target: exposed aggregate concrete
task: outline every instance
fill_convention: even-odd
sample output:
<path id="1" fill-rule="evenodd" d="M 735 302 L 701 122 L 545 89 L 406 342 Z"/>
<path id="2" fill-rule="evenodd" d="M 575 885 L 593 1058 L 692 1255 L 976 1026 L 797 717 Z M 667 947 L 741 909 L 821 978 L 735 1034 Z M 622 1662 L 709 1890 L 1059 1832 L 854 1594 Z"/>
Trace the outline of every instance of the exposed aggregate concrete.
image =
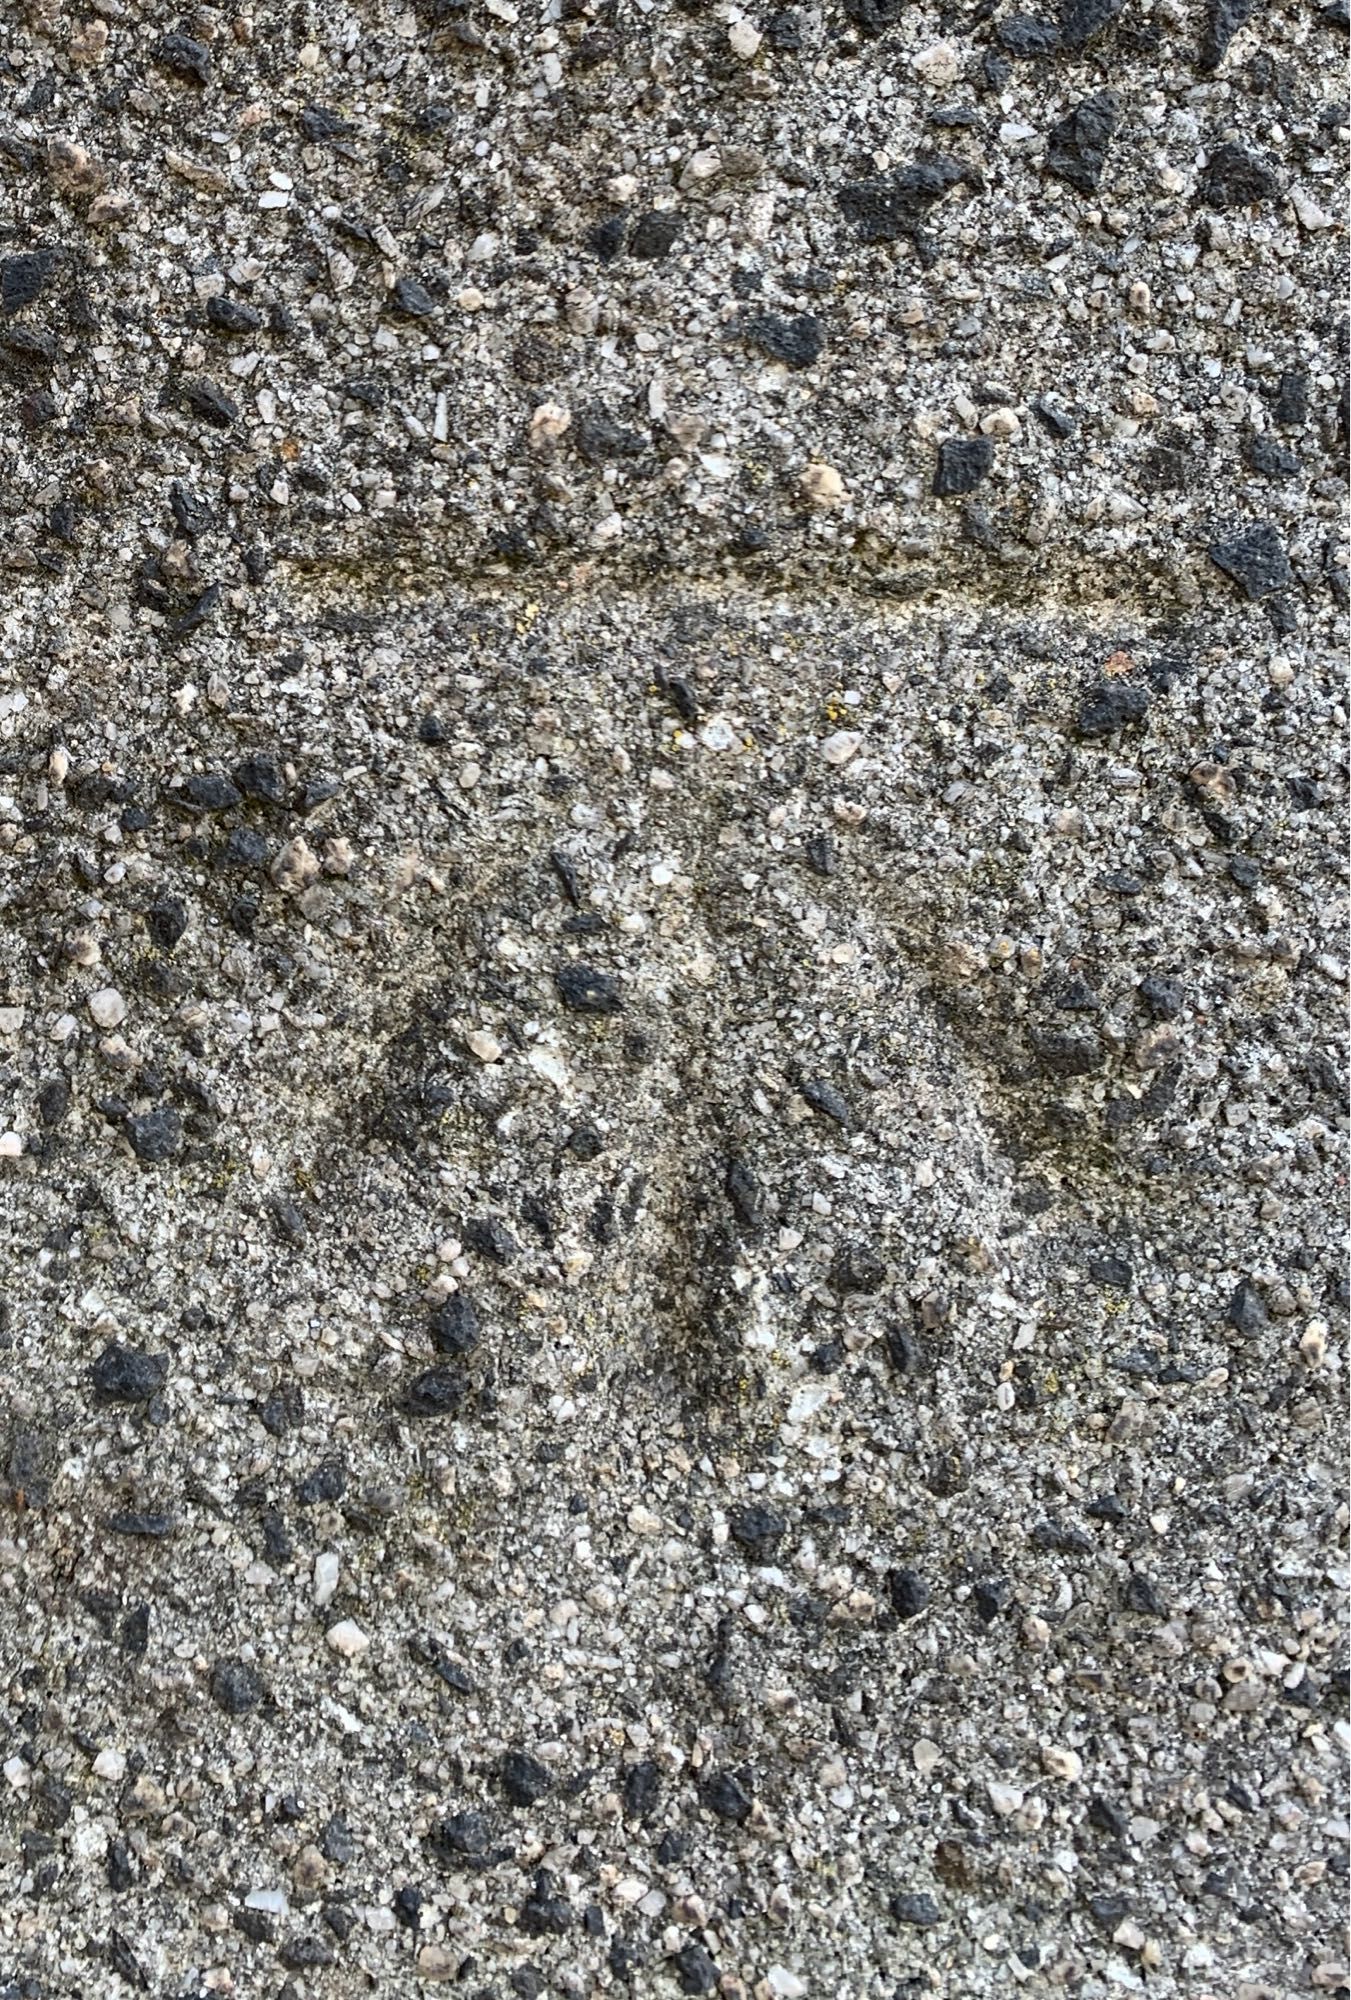
<path id="1" fill-rule="evenodd" d="M 473 1996 L 1066 1996 L 1265 2000 L 1346 1990 L 1345 992 L 1345 9 L 1069 3 L 1057 19 L 872 1 L 755 14 L 695 4 L 196 8 L 30 2 L 0 22 L 0 370 L 8 415 L 0 717 L 0 1995 L 342 1995 L 439 1985 Z"/>

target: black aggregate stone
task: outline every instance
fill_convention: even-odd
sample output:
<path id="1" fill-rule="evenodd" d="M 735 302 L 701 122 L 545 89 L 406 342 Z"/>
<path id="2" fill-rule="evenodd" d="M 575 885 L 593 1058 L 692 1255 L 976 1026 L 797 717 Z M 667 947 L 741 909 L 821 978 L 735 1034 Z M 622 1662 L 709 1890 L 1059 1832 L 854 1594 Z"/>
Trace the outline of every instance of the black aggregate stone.
<path id="1" fill-rule="evenodd" d="M 1198 65 L 1203 72 L 1212 73 L 1218 69 L 1235 34 L 1245 25 L 1256 9 L 1257 0 L 1208 0 L 1198 55 Z"/>
<path id="2" fill-rule="evenodd" d="M 479 1345 L 481 1330 L 477 1313 L 471 1297 L 462 1292 L 456 1292 L 449 1297 L 433 1316 L 430 1325 L 432 1343 L 438 1354 L 467 1355 Z"/>
<path id="3" fill-rule="evenodd" d="M 265 1699 L 266 1688 L 261 1676 L 253 1665 L 236 1657 L 218 1658 L 211 1671 L 209 1691 L 213 1701 L 225 1714 L 239 1716 L 250 1712 Z"/>
<path id="4" fill-rule="evenodd" d="M 1041 58 L 1055 53 L 1061 45 L 1060 31 L 1056 24 L 1022 13 L 1013 13 L 998 23 L 995 31 L 999 46 L 1011 56 L 1022 59 Z"/>
<path id="5" fill-rule="evenodd" d="M 805 314 L 789 319 L 770 313 L 755 316 L 746 323 L 745 337 L 772 358 L 795 370 L 809 368 L 820 358 L 825 346 L 825 327 L 815 315 Z"/>
<path id="6" fill-rule="evenodd" d="M 1180 979 L 1157 973 L 1150 973 L 1140 983 L 1138 990 L 1142 999 L 1156 1019 L 1168 1021 L 1178 1019 L 1185 1008 L 1187 997 L 1186 987 Z"/>
<path id="7" fill-rule="evenodd" d="M 1293 578 L 1286 553 L 1276 529 L 1270 523 L 1257 523 L 1211 545 L 1208 552 L 1212 561 L 1240 586 L 1249 600 L 1258 601 L 1289 586 Z"/>
<path id="8" fill-rule="evenodd" d="M 888 1902 L 888 1912 L 895 1922 L 908 1926 L 926 1928 L 933 1927 L 941 1922 L 941 1913 L 933 1897 L 925 1893 L 900 1892 L 891 1896 Z"/>
<path id="9" fill-rule="evenodd" d="M 308 1236 L 308 1226 L 304 1213 L 298 1204 L 287 1195 L 276 1193 L 267 1197 L 265 1205 L 278 1241 L 294 1244 L 302 1242 Z"/>
<path id="10" fill-rule="evenodd" d="M 1057 1030 L 1034 1028 L 1029 1035 L 1029 1041 L 1042 1070 L 1050 1076 L 1074 1077 L 1092 1074 L 1103 1066 L 1105 1058 L 1103 1048 L 1099 1042 L 1084 1035 Z"/>
<path id="11" fill-rule="evenodd" d="M 528 1936 L 565 1936 L 575 1926 L 575 1913 L 566 1899 L 559 1895 L 553 1878 L 547 1870 L 539 1870 L 536 1876 L 532 1892 L 520 1909 L 519 1926 Z"/>
<path id="12" fill-rule="evenodd" d="M 618 984 L 612 976 L 582 963 L 569 963 L 558 968 L 554 975 L 555 983 L 565 1006 L 574 1011 L 599 1016 L 609 1016 L 621 1011 L 624 1003 Z"/>
<path id="13" fill-rule="evenodd" d="M 1078 419 L 1045 398 L 1034 398 L 1030 405 L 1033 414 L 1046 432 L 1057 441 L 1064 441 L 1073 436 L 1078 428 Z"/>
<path id="14" fill-rule="evenodd" d="M 1153 1581 L 1139 1571 L 1131 1573 L 1124 1588 L 1123 1601 L 1126 1609 L 1139 1614 L 1162 1618 L 1167 1616 L 1167 1607 Z"/>
<path id="15" fill-rule="evenodd" d="M 887 1264 L 869 1243 L 856 1240 L 839 1245 L 833 1255 L 830 1270 L 831 1283 L 837 1291 L 848 1294 L 875 1295 L 883 1288 L 887 1277 Z"/>
<path id="16" fill-rule="evenodd" d="M 671 1964 L 682 1993 L 689 1995 L 705 1995 L 716 1991 L 720 1977 L 719 1968 L 703 1945 L 691 1939 L 674 1954 Z"/>
<path id="17" fill-rule="evenodd" d="M 463 1226 L 463 1240 L 467 1248 L 502 1265 L 510 1263 L 519 1252 L 520 1246 L 511 1232 L 498 1217 L 487 1215 L 469 1218 Z"/>
<path id="18" fill-rule="evenodd" d="M 58 1076 L 44 1080 L 39 1087 L 37 1099 L 39 1117 L 43 1126 L 49 1129 L 57 1127 L 64 1121 L 69 1112 L 71 1101 L 71 1091 L 69 1081 L 64 1077 Z"/>
<path id="19" fill-rule="evenodd" d="M 951 156 L 935 155 L 886 175 L 842 185 L 837 191 L 838 204 L 865 244 L 897 241 L 915 235 L 933 204 L 959 184 L 973 180 L 973 170 L 964 162 Z"/>
<path id="20" fill-rule="evenodd" d="M 619 423 L 602 410 L 594 409 L 582 414 L 573 426 L 571 436 L 576 448 L 582 456 L 594 465 L 638 456 L 645 449 L 646 439 L 642 433 Z"/>
<path id="21" fill-rule="evenodd" d="M 972 1597 L 977 1612 L 983 1623 L 990 1624 L 998 1616 L 1008 1610 L 1013 1601 L 1013 1586 L 1006 1577 L 993 1577 L 980 1580 L 973 1586 Z"/>
<path id="22" fill-rule="evenodd" d="M 469 1385 L 463 1374 L 450 1368 L 433 1367 L 420 1372 L 411 1380 L 404 1391 L 402 1406 L 408 1416 L 425 1419 L 454 1416 L 465 1406 Z"/>
<path id="23" fill-rule="evenodd" d="M 168 952 L 172 952 L 188 926 L 188 907 L 175 896 L 162 896 L 159 902 L 152 902 L 146 913 L 146 928 L 156 943 Z"/>
<path id="24" fill-rule="evenodd" d="M 268 865 L 270 850 L 267 840 L 251 827 L 236 827 L 230 833 L 221 854 L 221 867 L 243 872 L 264 872 Z"/>
<path id="25" fill-rule="evenodd" d="M 950 438 L 940 443 L 932 491 L 938 497 L 951 497 L 965 495 L 975 490 L 991 473 L 995 461 L 995 447 L 992 438 Z"/>
<path id="26" fill-rule="evenodd" d="M 127 1118 L 125 1128 L 128 1139 L 136 1156 L 145 1164 L 162 1164 L 178 1156 L 183 1146 L 182 1122 L 177 1112 L 168 1106 Z"/>
<path id="27" fill-rule="evenodd" d="M 1198 186 L 1198 197 L 1206 205 L 1218 211 L 1252 207 L 1276 198 L 1281 184 L 1270 166 L 1238 145 L 1227 142 L 1215 147 L 1210 153 Z"/>
<path id="28" fill-rule="evenodd" d="M 52 1457 L 49 1441 L 36 1430 L 19 1429 L 12 1436 L 5 1472 L 9 1485 L 16 1495 L 22 1494 L 24 1507 L 42 1507 L 49 1498 Z"/>
<path id="29" fill-rule="evenodd" d="M 207 45 L 183 33 L 170 33 L 161 38 L 155 49 L 155 59 L 158 65 L 171 73 L 205 86 L 210 81 L 211 67 L 211 51 Z"/>
<path id="30" fill-rule="evenodd" d="M 20 324 L 0 328 L 0 347 L 22 364 L 50 363 L 55 359 L 57 350 L 55 337 L 47 331 Z"/>
<path id="31" fill-rule="evenodd" d="M 658 260 L 667 256 L 674 247 L 681 233 L 682 220 L 678 212 L 673 210 L 652 210 L 640 215 L 631 232 L 628 247 L 630 255 L 641 259 Z"/>
<path id="32" fill-rule="evenodd" d="M 349 123 L 339 115 L 321 106 L 311 104 L 306 106 L 300 114 L 299 121 L 305 137 L 310 143 L 317 143 L 342 136 L 351 130 Z"/>
<path id="33" fill-rule="evenodd" d="M 119 1643 L 123 1651 L 134 1657 L 143 1657 L 148 1649 L 151 1613 L 149 1604 L 142 1602 L 132 1607 L 123 1619 L 119 1635 Z"/>
<path id="34" fill-rule="evenodd" d="M 201 774 L 193 773 L 185 779 L 177 798 L 199 812 L 213 813 L 231 810 L 241 805 L 241 795 L 237 787 L 225 775 L 209 773 Z"/>
<path id="35" fill-rule="evenodd" d="M 622 213 L 617 213 L 606 218 L 590 232 L 587 240 L 589 248 L 601 262 L 609 263 L 620 254 L 624 246 L 626 230 L 626 216 Z"/>
<path id="36" fill-rule="evenodd" d="M 1121 728 L 1143 722 L 1149 711 L 1151 696 L 1147 687 L 1122 679 L 1102 680 L 1083 698 L 1076 719 L 1078 734 L 1089 741 L 1109 736 Z"/>
<path id="37" fill-rule="evenodd" d="M 138 1990 L 150 1991 L 150 1981 L 146 1972 L 129 1941 L 120 1931 L 111 1930 L 102 1949 L 109 1965 L 119 1979 Z"/>
<path id="38" fill-rule="evenodd" d="M 430 316 L 436 309 L 436 302 L 427 288 L 418 281 L 408 277 L 400 277 L 395 283 L 390 294 L 391 301 L 396 311 L 406 317 L 421 318 Z"/>
<path id="39" fill-rule="evenodd" d="M 278 1953 L 279 1962 L 289 1970 L 307 1970 L 328 1967 L 336 1963 L 336 1955 L 332 1946 L 325 1940 L 313 1934 L 302 1933 L 283 1944 Z"/>
<path id="40" fill-rule="evenodd" d="M 342 1497 L 347 1485 L 347 1469 L 340 1459 L 330 1457 L 322 1461 L 296 1483 L 295 1492 L 298 1503 L 303 1506 L 335 1502 Z"/>
<path id="41" fill-rule="evenodd" d="M 408 1648 L 411 1657 L 432 1670 L 443 1684 L 459 1694 L 470 1695 L 476 1693 L 476 1685 L 471 1676 L 445 1653 L 434 1641 L 424 1638 L 414 1638 L 409 1641 Z"/>
<path id="42" fill-rule="evenodd" d="M 415 1931 L 420 1927 L 421 1915 L 425 1899 L 422 1891 L 416 1885 L 406 1884 L 396 1891 L 393 1904 L 396 1920 L 402 1927 Z"/>
<path id="43" fill-rule="evenodd" d="M 169 489 L 169 507 L 180 532 L 187 541 L 194 542 L 215 526 L 215 512 L 196 494 L 180 481 L 174 480 Z"/>
<path id="44" fill-rule="evenodd" d="M 1272 403 L 1272 421 L 1282 428 L 1301 429 L 1308 421 L 1308 404 L 1309 374 L 1304 368 L 1286 368 L 1279 377 Z"/>
<path id="45" fill-rule="evenodd" d="M 37 430 L 54 420 L 58 412 L 58 404 L 49 390 L 42 389 L 35 391 L 23 399 L 19 406 L 20 417 L 25 427 L 31 430 Z"/>
<path id="46" fill-rule="evenodd" d="M 0 309 L 10 313 L 19 311 L 36 301 L 59 262 L 57 253 L 50 249 L 20 253 L 0 260 Z"/>
<path id="47" fill-rule="evenodd" d="M 1263 477 L 1282 479 L 1294 477 L 1301 469 L 1300 459 L 1295 452 L 1266 434 L 1255 434 L 1247 440 L 1244 451 L 1244 460 L 1249 468 Z"/>
<path id="48" fill-rule="evenodd" d="M 1090 1534 L 1073 1521 L 1061 1517 L 1038 1522 L 1032 1529 L 1030 1539 L 1034 1546 L 1050 1552 L 1068 1556 L 1092 1554 L 1096 1546 Z"/>
<path id="49" fill-rule="evenodd" d="M 76 546 L 77 513 L 73 502 L 62 497 L 54 503 L 47 517 L 47 530 L 56 539 L 69 546 Z"/>
<path id="50" fill-rule="evenodd" d="M 868 36 L 875 37 L 884 33 L 901 19 L 905 10 L 905 0 L 843 0 L 844 11 L 850 21 Z"/>
<path id="51" fill-rule="evenodd" d="M 284 1568 L 292 1561 L 294 1554 L 294 1545 L 281 1516 L 274 1509 L 267 1509 L 261 1517 L 261 1527 L 264 1553 L 269 1564 L 277 1568 Z"/>
<path id="52" fill-rule="evenodd" d="M 801 1094 L 807 1103 L 824 1116 L 847 1129 L 852 1125 L 852 1115 L 845 1099 L 836 1087 L 826 1079 L 806 1079 L 800 1086 Z"/>
<path id="53" fill-rule="evenodd" d="M 499 1773 L 502 1789 L 511 1806 L 523 1809 L 533 1807 L 553 1788 L 553 1779 L 547 1768 L 538 1760 L 525 1751 L 510 1751 L 505 1754 L 501 1762 Z"/>
<path id="54" fill-rule="evenodd" d="M 251 334 L 263 326 L 263 316 L 257 309 L 240 300 L 221 294 L 209 298 L 206 305 L 206 318 L 212 329 L 225 334 Z"/>
<path id="55" fill-rule="evenodd" d="M 1227 1310 L 1228 1323 L 1242 1336 L 1252 1338 L 1263 1332 L 1268 1324 L 1268 1312 L 1261 1294 L 1247 1278 L 1239 1282 L 1230 1298 Z"/>
<path id="56" fill-rule="evenodd" d="M 896 1568 L 888 1572 L 886 1580 L 889 1603 L 899 1619 L 908 1620 L 917 1616 L 927 1608 L 932 1594 L 929 1586 L 919 1573 L 910 1568 Z"/>
<path id="57" fill-rule="evenodd" d="M 753 1791 L 744 1780 L 744 1775 L 724 1770 L 715 1774 L 706 1781 L 702 1788 L 702 1800 L 707 1809 L 719 1818 L 735 1823 L 742 1823 L 749 1817 L 754 1803 Z"/>
<path id="58" fill-rule="evenodd" d="M 280 806 L 285 803 L 286 793 L 281 771 L 274 760 L 264 755 L 256 755 L 245 759 L 231 771 L 231 782 L 244 797 L 273 806 Z"/>
<path id="59" fill-rule="evenodd" d="M 1129 1827 L 1129 1814 L 1114 1801 L 1102 1795 L 1095 1795 L 1090 1801 L 1086 1815 L 1088 1822 L 1101 1832 L 1118 1841 L 1126 1839 Z"/>
<path id="60" fill-rule="evenodd" d="M 437 1822 L 432 1831 L 431 1840 L 433 1847 L 452 1857 L 474 1858 L 486 1852 L 491 1836 L 491 1828 L 485 1816 L 475 1811 L 464 1811 L 448 1815 Z"/>
<path id="61" fill-rule="evenodd" d="M 176 1524 L 173 1515 L 161 1512 L 122 1511 L 109 1516 L 107 1524 L 110 1532 L 127 1536 L 151 1539 L 164 1539 L 172 1533 Z"/>
<path id="62" fill-rule="evenodd" d="M 346 1822 L 339 1814 L 333 1814 L 326 1822 L 319 1836 L 319 1849 L 324 1858 L 336 1866 L 346 1866 L 355 1860 L 359 1852 L 358 1844 Z"/>
<path id="63" fill-rule="evenodd" d="M 758 1180 L 746 1162 L 735 1158 L 726 1166 L 725 1187 L 730 1202 L 738 1218 L 748 1230 L 759 1229 L 763 1216 L 763 1191 Z"/>
<path id="64" fill-rule="evenodd" d="M 661 1769 L 653 1760 L 645 1759 L 631 1766 L 625 1775 L 623 1786 L 623 1802 L 626 1818 L 644 1819 L 655 1809 L 662 1787 Z"/>
<path id="65" fill-rule="evenodd" d="M 208 380 L 202 379 L 184 385 L 182 392 L 183 400 L 189 411 L 213 427 L 227 429 L 238 421 L 240 413 L 238 405 L 220 388 Z"/>
<path id="66" fill-rule="evenodd" d="M 897 1375 L 903 1377 L 915 1377 L 921 1372 L 923 1364 L 922 1352 L 912 1333 L 898 1323 L 887 1327 L 884 1337 L 889 1362 Z"/>
<path id="67" fill-rule="evenodd" d="M 112 1342 L 106 1346 L 91 1367 L 90 1374 L 94 1389 L 106 1400 L 131 1404 L 144 1402 L 161 1390 L 167 1378 L 169 1361 L 166 1356 L 149 1354 L 139 1349 Z"/>
<path id="68" fill-rule="evenodd" d="M 752 1552 L 758 1560 L 767 1560 L 788 1529 L 786 1519 L 780 1514 L 756 1502 L 733 1513 L 729 1518 L 728 1526 L 731 1537 L 743 1547 Z"/>
<path id="69" fill-rule="evenodd" d="M 1061 43 L 1068 50 L 1079 51 L 1097 39 L 1122 11 L 1124 0 L 1064 0 L 1059 13 L 1059 30 Z"/>
<path id="70" fill-rule="evenodd" d="M 1102 1005 L 1099 996 L 1082 975 L 1075 973 L 1066 977 L 1054 991 L 1054 1004 L 1060 1010 L 1073 1012 L 1098 1012 Z"/>
<path id="71" fill-rule="evenodd" d="M 171 641 L 185 638 L 205 624 L 219 606 L 223 593 L 220 583 L 213 583 L 200 593 L 183 612 L 165 621 L 165 636 Z"/>
<path id="72" fill-rule="evenodd" d="M 1083 100 L 1053 127 L 1048 137 L 1046 156 L 1046 170 L 1082 193 L 1088 194 L 1096 190 L 1104 168 L 1108 150 L 1120 119 L 1120 101 L 1112 90 L 1102 90 Z"/>

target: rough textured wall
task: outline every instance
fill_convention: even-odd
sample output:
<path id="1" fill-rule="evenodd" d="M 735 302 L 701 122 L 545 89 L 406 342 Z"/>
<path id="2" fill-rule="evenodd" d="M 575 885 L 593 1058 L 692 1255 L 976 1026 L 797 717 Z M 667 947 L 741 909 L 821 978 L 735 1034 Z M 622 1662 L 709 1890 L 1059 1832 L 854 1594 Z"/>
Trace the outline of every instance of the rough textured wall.
<path id="1" fill-rule="evenodd" d="M 13 0 L 0 19 L 0 353 L 5 431 L 0 820 L 0 1498 L 0 1995 L 354 1995 L 441 1979 L 470 1997 L 714 1994 L 760 2000 L 1139 1994 L 1254 2000 L 1345 1990 L 1344 1109 L 1345 230 L 1345 6 L 1072 0 L 1054 17 L 875 0 L 757 12 L 667 0 L 165 9 L 142 0 Z"/>

